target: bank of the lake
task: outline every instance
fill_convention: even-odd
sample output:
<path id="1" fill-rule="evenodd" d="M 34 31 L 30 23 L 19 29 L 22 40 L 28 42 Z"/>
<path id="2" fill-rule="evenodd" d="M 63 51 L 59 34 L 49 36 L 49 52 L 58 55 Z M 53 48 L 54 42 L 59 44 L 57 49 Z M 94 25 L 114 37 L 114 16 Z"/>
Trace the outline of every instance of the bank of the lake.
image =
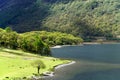
<path id="1" fill-rule="evenodd" d="M 115 44 L 120 43 L 120 42 L 114 41 L 104 41 L 102 42 L 83 42 L 83 45 L 88 45 L 101 44 Z"/>
<path id="2" fill-rule="evenodd" d="M 79 46 L 90 45 L 103 44 L 119 44 L 120 42 L 116 41 L 104 41 L 100 42 L 94 41 L 92 42 L 84 42 L 77 45 L 58 45 L 51 47 L 51 49 L 54 48 L 59 48 L 72 46 Z"/>
<path id="3" fill-rule="evenodd" d="M 46 66 L 46 68 L 44 69 L 40 69 L 40 74 L 42 74 L 46 72 L 53 72 L 53 71 L 55 67 L 55 66 L 65 64 L 64 66 L 68 63 L 72 62 L 70 60 L 66 60 L 57 58 L 49 57 L 41 56 L 25 52 L 24 52 L 20 50 L 14 50 L 2 48 L 0 48 L 0 80 L 8 80 L 12 79 L 10 80 L 16 79 L 14 80 L 19 79 L 24 79 L 24 80 L 28 78 L 31 78 L 31 76 L 36 76 L 37 72 L 37 68 L 32 66 L 31 63 L 35 61 L 35 60 L 39 60 L 43 61 L 43 62 Z"/>
<path id="4" fill-rule="evenodd" d="M 55 74 L 54 71 L 61 68 L 66 67 L 70 65 L 72 65 L 76 63 L 75 61 L 70 61 L 68 62 L 54 66 L 53 69 L 53 71 L 51 72 L 43 72 L 43 76 L 39 77 L 41 76 L 34 76 L 31 78 L 35 79 L 44 78 L 44 79 L 48 77 L 52 77 L 56 75 Z"/>

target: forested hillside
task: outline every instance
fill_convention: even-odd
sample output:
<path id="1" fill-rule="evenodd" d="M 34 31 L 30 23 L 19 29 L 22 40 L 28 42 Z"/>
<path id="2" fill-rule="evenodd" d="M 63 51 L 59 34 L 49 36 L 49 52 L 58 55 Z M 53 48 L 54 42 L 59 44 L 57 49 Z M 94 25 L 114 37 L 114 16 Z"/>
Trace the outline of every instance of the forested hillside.
<path id="1" fill-rule="evenodd" d="M 51 8 L 50 7 L 52 14 L 47 17 L 43 23 L 44 27 L 50 30 L 55 30 L 64 32 L 71 33 L 75 35 L 79 35 L 84 37 L 95 36 L 104 36 L 111 37 L 117 35 L 119 35 L 120 31 L 120 0 L 75 0 L 65 4 L 63 3 L 61 3 L 53 4 Z"/>
<path id="2" fill-rule="evenodd" d="M 83 38 L 87 38 L 99 36 L 111 37 L 115 37 L 119 35 L 120 35 L 120 0 L 4 0 L 0 0 L 0 26 L 2 27 L 9 26 L 13 28 L 15 30 L 19 32 L 23 32 L 35 30 L 39 30 L 56 31 L 64 32 L 73 34 L 79 36 L 80 36 Z"/>

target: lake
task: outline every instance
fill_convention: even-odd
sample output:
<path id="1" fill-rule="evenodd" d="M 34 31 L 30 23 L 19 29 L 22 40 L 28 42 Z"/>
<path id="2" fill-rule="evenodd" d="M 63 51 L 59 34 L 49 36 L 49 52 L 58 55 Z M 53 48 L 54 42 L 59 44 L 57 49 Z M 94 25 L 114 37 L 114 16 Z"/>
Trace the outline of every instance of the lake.
<path id="1" fill-rule="evenodd" d="M 55 71 L 55 76 L 47 78 L 45 79 L 48 80 L 120 80 L 120 44 L 96 44 L 92 45 L 76 46 L 64 46 L 60 48 L 53 48 L 52 50 L 52 54 L 54 57 L 66 59 L 70 59 L 76 61 L 76 63 L 75 64 L 60 68 L 56 70 Z"/>

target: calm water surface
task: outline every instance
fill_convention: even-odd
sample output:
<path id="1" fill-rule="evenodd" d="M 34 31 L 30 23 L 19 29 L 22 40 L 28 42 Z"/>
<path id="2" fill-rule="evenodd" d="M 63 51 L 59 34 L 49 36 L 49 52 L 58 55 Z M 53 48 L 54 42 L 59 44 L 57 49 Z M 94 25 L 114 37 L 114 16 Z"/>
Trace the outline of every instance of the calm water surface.
<path id="1" fill-rule="evenodd" d="M 101 45 L 93 45 L 77 46 L 68 46 L 60 48 L 56 48 L 52 49 L 52 53 L 54 57 L 62 58 L 67 59 L 71 59 L 75 61 L 76 61 L 76 63 L 72 65 L 55 70 L 55 75 L 54 77 L 50 77 L 45 80 L 120 80 L 120 44 L 103 44 Z"/>

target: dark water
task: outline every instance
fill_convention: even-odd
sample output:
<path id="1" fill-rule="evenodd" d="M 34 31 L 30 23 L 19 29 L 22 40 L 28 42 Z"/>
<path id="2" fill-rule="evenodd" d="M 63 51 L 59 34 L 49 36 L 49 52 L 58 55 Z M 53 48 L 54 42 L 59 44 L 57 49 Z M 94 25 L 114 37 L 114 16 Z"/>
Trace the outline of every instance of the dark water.
<path id="1" fill-rule="evenodd" d="M 75 64 L 55 70 L 55 75 L 56 76 L 47 78 L 47 80 L 120 80 L 120 44 L 104 44 L 100 45 L 93 45 L 77 46 L 68 46 L 60 48 L 56 48 L 52 49 L 52 53 L 54 57 L 69 59 L 75 60 L 76 62 Z"/>

